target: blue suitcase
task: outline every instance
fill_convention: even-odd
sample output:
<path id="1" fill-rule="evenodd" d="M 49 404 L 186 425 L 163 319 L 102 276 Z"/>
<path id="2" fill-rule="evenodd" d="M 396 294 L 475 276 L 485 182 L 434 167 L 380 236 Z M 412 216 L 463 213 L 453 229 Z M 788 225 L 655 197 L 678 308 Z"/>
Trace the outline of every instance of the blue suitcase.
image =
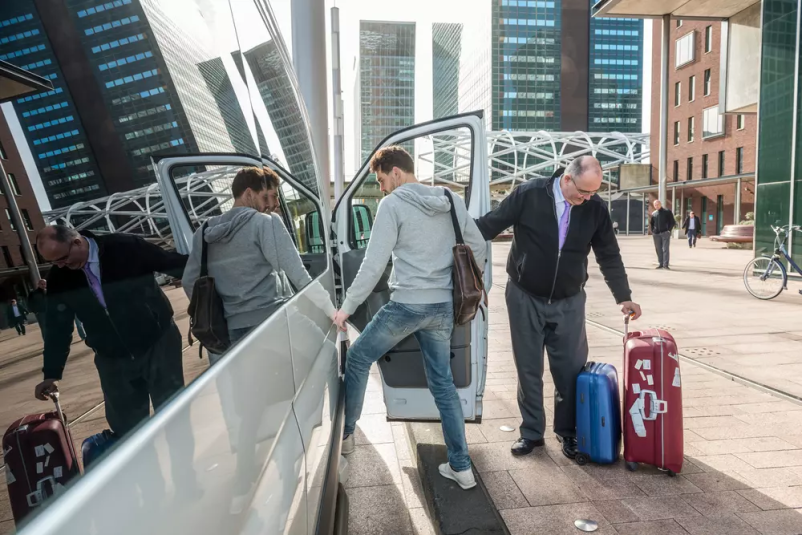
<path id="1" fill-rule="evenodd" d="M 618 459 L 621 441 L 620 400 L 616 368 L 609 364 L 588 362 L 577 378 L 576 411 L 577 442 L 578 450 L 576 461 L 581 466 L 590 461 L 602 464 L 614 463 Z"/>
<path id="2" fill-rule="evenodd" d="M 114 435 L 112 431 L 108 430 L 102 432 L 91 436 L 84 440 L 81 447 L 84 470 L 87 470 L 89 466 L 99 458 L 117 442 L 118 437 Z"/>

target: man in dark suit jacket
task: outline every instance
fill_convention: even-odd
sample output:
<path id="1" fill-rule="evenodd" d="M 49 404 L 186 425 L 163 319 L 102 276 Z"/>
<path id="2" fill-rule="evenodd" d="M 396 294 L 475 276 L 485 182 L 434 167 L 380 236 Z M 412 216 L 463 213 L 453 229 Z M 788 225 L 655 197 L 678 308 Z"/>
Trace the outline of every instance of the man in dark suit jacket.
<path id="1" fill-rule="evenodd" d="M 682 227 L 688 238 L 689 247 L 695 247 L 699 233 L 701 232 L 701 222 L 699 217 L 695 215 L 693 211 L 689 211 L 683 224 Z"/>
<path id="2" fill-rule="evenodd" d="M 18 334 L 18 336 L 26 334 L 25 324 L 28 312 L 25 306 L 20 303 L 15 299 L 12 299 L 7 308 L 7 315 L 9 326 L 14 326 Z"/>

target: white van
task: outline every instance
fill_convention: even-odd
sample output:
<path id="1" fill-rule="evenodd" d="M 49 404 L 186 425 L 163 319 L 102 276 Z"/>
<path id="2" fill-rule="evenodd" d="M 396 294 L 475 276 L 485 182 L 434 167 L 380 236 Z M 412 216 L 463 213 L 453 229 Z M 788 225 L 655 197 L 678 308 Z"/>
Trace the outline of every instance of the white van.
<path id="1" fill-rule="evenodd" d="M 255 154 L 223 152 L 167 153 L 151 158 L 176 250 L 188 254 L 193 233 L 206 219 L 231 207 L 230 184 L 237 171 L 246 166 L 269 166 L 281 176 L 281 213 L 314 283 L 291 291 L 283 306 L 113 450 L 41 512 L 20 532 L 25 535 L 84 535 L 92 533 L 121 535 L 323 534 L 347 532 L 347 499 L 339 474 L 344 398 L 342 375 L 345 353 L 338 345 L 338 333 L 321 307 L 320 296 L 326 294 L 338 304 L 355 276 L 363 258 L 380 193 L 374 176 L 364 164 L 332 212 L 326 197 L 328 177 L 320 176 L 314 164 L 310 131 L 295 77 L 270 10 L 252 11 L 254 2 L 223 2 L 225 9 L 209 10 L 215 25 L 237 28 L 245 19 L 251 42 L 257 26 L 262 40 L 282 53 L 270 56 L 272 75 L 284 77 L 283 94 L 270 93 L 267 86 L 281 81 L 263 79 L 258 59 L 248 55 L 264 43 L 226 52 L 240 58 L 237 65 L 250 98 L 239 112 L 251 126 L 262 130 Z M 465 199 L 470 214 L 477 218 L 490 210 L 487 146 L 481 110 L 409 127 L 388 136 L 377 148 L 438 136 L 471 141 L 451 144 L 449 171 L 440 175 L 434 162 L 429 176 L 418 173 L 423 182 L 446 185 Z M 422 354 L 411 336 L 379 361 L 388 418 L 395 420 L 437 420 L 440 416 L 426 385 Z M 456 328 L 452 342 L 452 370 L 467 422 L 480 422 L 487 360 L 488 311 L 485 306 L 470 325 Z M 386 275 L 350 320 L 360 330 L 389 298 L 387 280 L 392 266 L 388 264 Z M 243 506 L 231 512 L 238 463 L 246 463 L 253 482 Z M 180 492 L 185 478 L 196 478 L 203 491 L 202 496 L 184 500 Z M 174 26 L 153 24 L 155 40 L 167 39 L 158 28 L 169 27 L 175 46 Z M 179 470 L 176 458 L 192 459 L 193 472 Z M 488 261 L 484 284 L 491 286 L 491 269 Z M 284 98 L 282 108 L 269 99 Z M 263 140 L 271 151 L 260 150 Z"/>

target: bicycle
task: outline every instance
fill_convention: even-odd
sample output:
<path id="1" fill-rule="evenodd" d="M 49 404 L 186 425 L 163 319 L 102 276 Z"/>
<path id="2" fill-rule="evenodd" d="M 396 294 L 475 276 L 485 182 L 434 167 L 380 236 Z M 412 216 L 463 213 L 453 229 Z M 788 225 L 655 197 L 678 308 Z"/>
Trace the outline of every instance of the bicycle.
<path id="1" fill-rule="evenodd" d="M 759 299 L 768 300 L 775 298 L 787 287 L 788 274 L 785 266 L 782 261 L 783 257 L 798 274 L 802 275 L 802 270 L 789 255 L 785 247 L 786 242 L 793 231 L 802 232 L 802 226 L 790 226 L 776 227 L 772 225 L 772 229 L 775 233 L 775 250 L 773 256 L 762 256 L 754 259 L 748 263 L 744 270 L 743 278 L 746 288 L 751 295 Z"/>

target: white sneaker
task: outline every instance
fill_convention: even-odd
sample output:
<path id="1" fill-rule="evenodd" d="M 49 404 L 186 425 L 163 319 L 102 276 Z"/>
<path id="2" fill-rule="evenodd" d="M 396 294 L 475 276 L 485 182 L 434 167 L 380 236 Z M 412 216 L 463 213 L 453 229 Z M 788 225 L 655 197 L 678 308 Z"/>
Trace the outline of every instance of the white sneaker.
<path id="1" fill-rule="evenodd" d="M 468 470 L 457 472 L 452 469 L 449 463 L 444 463 L 439 466 L 439 472 L 443 477 L 455 481 L 463 490 L 467 490 L 476 486 L 476 481 L 472 471 L 470 468 Z"/>
<path id="2" fill-rule="evenodd" d="M 342 455 L 348 455 L 354 452 L 355 448 L 355 441 L 354 434 L 351 434 L 343 439 L 341 451 Z"/>

